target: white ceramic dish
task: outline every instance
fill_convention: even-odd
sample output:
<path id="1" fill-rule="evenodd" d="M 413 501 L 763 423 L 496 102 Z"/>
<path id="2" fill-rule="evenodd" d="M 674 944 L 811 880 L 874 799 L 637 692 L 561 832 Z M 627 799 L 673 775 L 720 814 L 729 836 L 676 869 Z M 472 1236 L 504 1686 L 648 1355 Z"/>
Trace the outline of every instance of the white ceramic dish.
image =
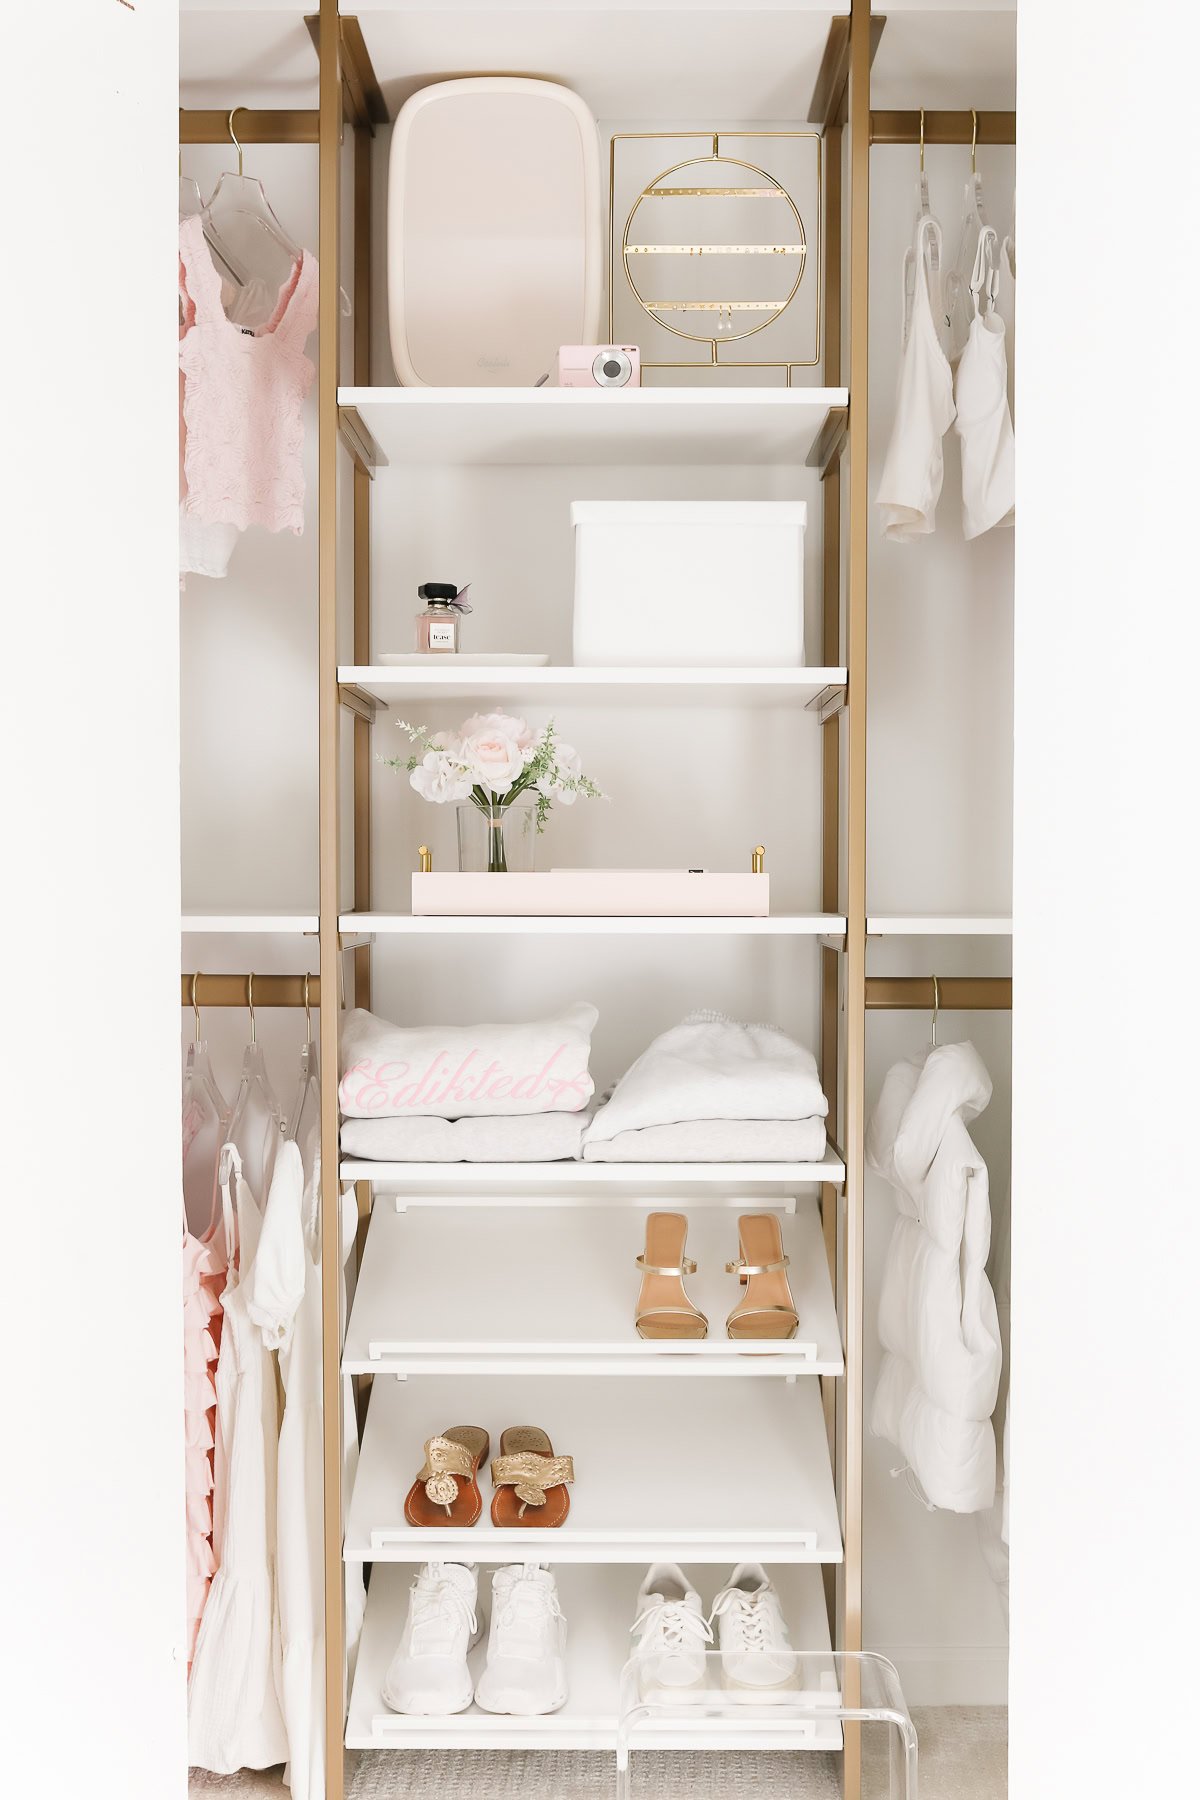
<path id="1" fill-rule="evenodd" d="M 544 666 L 549 663 L 549 654 L 536 653 L 442 653 L 379 653 L 375 659 L 380 665 L 395 666 L 415 666 L 436 663 L 448 665 L 453 663 L 462 666 L 496 666 L 513 667 Z"/>

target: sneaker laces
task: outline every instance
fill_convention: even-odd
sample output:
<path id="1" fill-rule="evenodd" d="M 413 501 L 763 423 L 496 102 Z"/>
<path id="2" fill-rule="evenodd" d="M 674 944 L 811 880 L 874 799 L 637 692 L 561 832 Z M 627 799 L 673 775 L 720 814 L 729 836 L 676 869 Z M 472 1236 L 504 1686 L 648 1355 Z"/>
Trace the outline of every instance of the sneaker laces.
<path id="1" fill-rule="evenodd" d="M 556 1588 L 538 1579 L 539 1570 L 526 1570 L 494 1592 L 500 1604 L 493 1617 L 493 1635 L 488 1654 L 519 1656 L 532 1660 L 538 1660 L 543 1652 L 543 1638 L 547 1625 L 563 1617 Z"/>
<path id="2" fill-rule="evenodd" d="M 769 1589 L 751 1595 L 739 1588 L 725 1588 L 716 1598 L 712 1609 L 711 1620 L 727 1615 L 729 1627 L 735 1639 L 734 1648 L 757 1652 L 767 1650 L 767 1634 L 774 1624 L 770 1602 L 775 1598 Z"/>
<path id="3" fill-rule="evenodd" d="M 675 1653 L 713 1643 L 713 1627 L 699 1612 L 681 1602 L 653 1598 L 634 1623 L 630 1631 L 635 1634 L 646 1627 L 646 1640 L 640 1647 L 645 1653 L 649 1651 Z"/>
<path id="4" fill-rule="evenodd" d="M 477 1615 L 466 1594 L 442 1572 L 440 1566 L 432 1565 L 420 1570 L 410 1585 L 410 1607 L 412 1652 L 418 1653 L 417 1636 L 422 1632 L 444 1635 L 447 1629 L 465 1625 L 469 1637 L 477 1631 Z"/>

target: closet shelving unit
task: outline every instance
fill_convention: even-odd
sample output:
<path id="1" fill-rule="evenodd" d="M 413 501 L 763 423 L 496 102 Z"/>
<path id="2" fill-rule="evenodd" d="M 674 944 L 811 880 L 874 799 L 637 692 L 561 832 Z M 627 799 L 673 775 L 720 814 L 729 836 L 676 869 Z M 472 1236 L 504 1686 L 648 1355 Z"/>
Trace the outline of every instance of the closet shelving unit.
<path id="1" fill-rule="evenodd" d="M 381 389 L 370 386 L 373 134 L 390 116 L 375 70 L 415 86 L 463 65 L 541 67 L 533 41 L 510 42 L 508 14 L 464 11 L 484 47 L 474 59 L 451 8 L 362 0 L 360 22 L 325 0 L 308 23 L 318 56 L 318 108 L 239 113 L 242 142 L 316 143 L 319 151 L 319 913 L 186 915 L 185 931 L 318 931 L 320 962 L 309 1000 L 347 992 L 370 1005 L 372 944 L 424 934 L 770 935 L 813 939 L 821 1009 L 819 1058 L 837 1143 L 820 1163 L 785 1165 L 412 1165 L 339 1160 L 336 1083 L 321 1084 L 323 1266 L 338 1267 L 339 1184 L 355 1183 L 366 1240 L 351 1317 L 343 1321 L 337 1281 L 323 1288 L 327 1796 L 343 1800 L 343 1747 L 615 1747 L 617 1682 L 642 1569 L 653 1558 L 722 1564 L 753 1555 L 772 1565 L 798 1645 L 861 1649 L 865 1055 L 867 1009 L 929 1006 L 933 979 L 867 976 L 867 936 L 1005 936 L 1007 919 L 868 917 L 866 879 L 868 193 L 871 143 L 989 143 L 1014 141 L 1013 114 L 871 113 L 870 67 L 884 22 L 861 0 L 843 18 L 803 7 L 745 15 L 700 7 L 666 67 L 611 49 L 595 61 L 609 116 L 649 117 L 667 76 L 679 111 L 730 116 L 747 69 L 797 68 L 795 104 L 824 136 L 823 388 L 645 390 L 622 395 Z M 383 705 L 486 693 L 506 701 L 587 697 L 662 708 L 679 696 L 743 708 L 767 700 L 809 711 L 820 742 L 822 813 L 820 911 L 761 920 L 419 919 L 373 907 L 370 797 L 375 713 Z M 372 492 L 401 496 L 405 468 L 437 460 L 454 465 L 808 463 L 821 482 L 821 665 L 799 670 L 419 669 L 371 664 Z M 568 1706 L 547 1718 L 404 1719 L 385 1709 L 380 1687 L 406 1608 L 409 1566 L 442 1553 L 495 1561 L 541 1554 L 556 1567 L 571 1632 Z M 704 1268 L 719 1268 L 737 1206 L 776 1208 L 793 1255 L 801 1333 L 783 1351 L 713 1339 L 668 1348 L 632 1338 L 629 1275 L 644 1209 L 687 1195 Z M 425 1437 L 466 1412 L 489 1421 L 537 1417 L 581 1470 L 568 1523 L 558 1531 L 412 1530 L 401 1510 Z M 587 13 L 572 6 L 520 15 L 523 32 L 550 32 L 548 74 L 571 80 L 564 44 L 607 10 L 596 0 Z M 372 1379 L 354 1492 L 343 1493 L 342 1377 Z M 372 1564 L 366 1619 L 346 1711 L 344 1563 Z M 842 1748 L 846 1800 L 861 1793 L 858 1729 L 776 1731 L 774 1747 Z M 938 978 L 942 1007 L 1011 1005 L 1007 979 Z M 701 1722 L 679 1732 L 680 1746 L 763 1744 L 763 1732 Z M 452 1251 L 466 1309 L 439 1309 L 422 1278 Z M 224 140 L 225 111 L 183 113 L 183 142 Z M 239 976 L 207 977 L 202 1004 L 245 1004 Z M 338 1008 L 320 1008 L 321 1064 L 338 1066 Z M 339 287 L 354 298 L 350 366 L 342 370 Z M 273 977 L 270 1004 L 303 1005 L 303 977 Z M 633 28 L 666 55 L 649 6 Z M 718 1328 L 729 1296 L 695 1292 Z M 351 252 L 343 255 L 343 188 L 348 177 Z M 353 732 L 344 806 L 342 720 Z M 576 1293 L 571 1278 L 585 1264 L 598 1278 Z M 497 1264 L 515 1285 L 496 1299 Z"/>

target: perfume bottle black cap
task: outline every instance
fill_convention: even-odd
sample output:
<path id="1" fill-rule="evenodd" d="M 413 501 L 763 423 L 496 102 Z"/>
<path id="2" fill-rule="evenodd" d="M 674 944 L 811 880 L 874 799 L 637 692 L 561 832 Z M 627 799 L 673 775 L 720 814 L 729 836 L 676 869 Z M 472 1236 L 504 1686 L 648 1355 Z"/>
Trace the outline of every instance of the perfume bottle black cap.
<path id="1" fill-rule="evenodd" d="M 455 584 L 435 581 L 429 581 L 418 586 L 417 593 L 419 598 L 432 601 L 436 600 L 449 601 L 457 598 L 459 590 Z"/>

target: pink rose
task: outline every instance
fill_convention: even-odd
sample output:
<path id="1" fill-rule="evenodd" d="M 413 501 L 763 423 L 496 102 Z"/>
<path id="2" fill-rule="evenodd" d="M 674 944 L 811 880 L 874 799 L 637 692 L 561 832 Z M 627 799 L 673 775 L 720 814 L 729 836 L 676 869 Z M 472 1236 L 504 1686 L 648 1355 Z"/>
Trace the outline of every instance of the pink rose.
<path id="1" fill-rule="evenodd" d="M 458 759 L 465 765 L 476 782 L 497 797 L 505 795 L 523 771 L 525 765 L 521 747 L 514 738 L 493 727 L 486 727 L 472 734 L 465 734 L 458 750 Z"/>
<path id="2" fill-rule="evenodd" d="M 465 740 L 483 734 L 511 739 L 523 753 L 535 744 L 537 736 L 524 719 L 497 712 L 484 715 L 474 715 L 461 726 L 461 739 Z"/>

